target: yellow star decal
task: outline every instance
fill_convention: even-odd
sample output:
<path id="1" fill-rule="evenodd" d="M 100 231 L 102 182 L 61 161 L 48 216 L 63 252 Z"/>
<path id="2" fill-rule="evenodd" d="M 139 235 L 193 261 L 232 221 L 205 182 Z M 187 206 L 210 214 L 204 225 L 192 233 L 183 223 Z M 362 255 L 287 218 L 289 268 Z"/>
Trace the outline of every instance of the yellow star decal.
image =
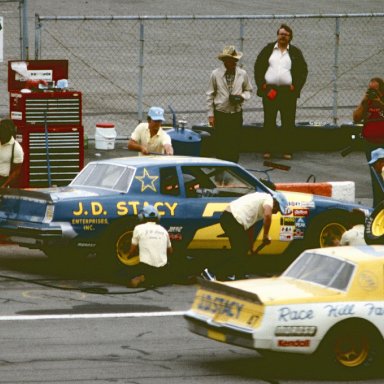
<path id="1" fill-rule="evenodd" d="M 157 192 L 154 183 L 159 177 L 157 176 L 150 176 L 147 170 L 144 167 L 143 175 L 141 176 L 135 176 L 135 178 L 139 180 L 142 183 L 141 188 L 141 192 L 145 191 L 148 188 L 154 191 L 155 192 Z"/>

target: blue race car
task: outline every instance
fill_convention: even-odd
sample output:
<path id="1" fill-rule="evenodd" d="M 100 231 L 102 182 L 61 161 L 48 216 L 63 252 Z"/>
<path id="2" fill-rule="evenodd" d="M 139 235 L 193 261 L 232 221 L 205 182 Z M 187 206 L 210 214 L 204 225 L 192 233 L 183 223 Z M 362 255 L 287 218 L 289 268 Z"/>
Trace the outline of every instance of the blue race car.
<path id="1" fill-rule="evenodd" d="M 172 156 L 146 156 L 121 158 L 90 162 L 67 187 L 32 189 L 0 189 L 0 235 L 5 235 L 14 243 L 24 247 L 41 250 L 51 257 L 77 257 L 82 254 L 97 254 L 110 263 L 127 266 L 137 263 L 137 258 L 127 258 L 132 232 L 137 222 L 137 214 L 143 206 L 150 204 L 157 208 L 161 216 L 161 223 L 169 232 L 177 257 L 195 252 L 221 251 L 230 249 L 229 240 L 224 234 L 219 223 L 221 213 L 229 202 L 245 194 L 257 191 L 273 193 L 263 182 L 238 164 L 211 158 Z M 333 244 L 334 239 L 339 239 L 350 223 L 354 210 L 361 210 L 368 217 L 371 209 L 363 206 L 314 195 L 294 192 L 277 192 L 283 194 L 289 202 L 289 211 L 284 215 L 274 214 L 270 232 L 272 243 L 259 252 L 267 254 L 282 254 L 297 247 L 297 254 L 304 248 L 326 247 Z M 251 236 L 254 250 L 261 244 L 262 234 L 255 230 Z"/>

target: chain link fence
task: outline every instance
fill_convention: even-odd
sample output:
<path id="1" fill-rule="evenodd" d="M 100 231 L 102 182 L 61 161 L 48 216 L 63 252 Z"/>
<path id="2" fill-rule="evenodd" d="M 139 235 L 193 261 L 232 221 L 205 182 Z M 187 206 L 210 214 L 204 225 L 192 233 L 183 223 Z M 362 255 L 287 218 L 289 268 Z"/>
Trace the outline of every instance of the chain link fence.
<path id="1" fill-rule="evenodd" d="M 70 87 L 83 93 L 83 120 L 86 133 L 92 136 L 97 122 L 108 120 L 115 123 L 119 136 L 129 136 L 138 122 L 145 118 L 147 109 L 152 105 L 162 106 L 167 112 L 168 123 L 172 122 L 169 104 L 175 110 L 178 118 L 186 119 L 189 126 L 207 122 L 205 95 L 211 71 L 222 63 L 216 58 L 226 44 L 235 44 L 244 54 L 240 64 L 246 69 L 254 86 L 254 95 L 245 105 L 244 122 L 249 124 L 263 121 L 261 98 L 256 96 L 253 69 L 255 58 L 264 45 L 275 40 L 278 27 L 283 22 L 291 26 L 294 34 L 293 43 L 303 50 L 309 69 L 309 75 L 298 104 L 297 121 L 310 121 L 339 124 L 350 122 L 353 108 L 358 104 L 371 77 L 383 76 L 382 69 L 384 46 L 381 32 L 384 14 L 243 16 L 131 16 L 92 17 L 52 16 L 35 16 L 35 59 L 68 59 Z"/>
<path id="2" fill-rule="evenodd" d="M 0 62 L 0 112 L 3 117 L 9 113 L 8 75 L 8 60 L 20 59 L 21 46 L 22 42 L 21 29 L 22 31 L 21 12 L 21 6 L 22 2 L 19 0 L 0 0 L 0 14 L 3 22 L 1 26 L 3 35 L 3 62 Z"/>

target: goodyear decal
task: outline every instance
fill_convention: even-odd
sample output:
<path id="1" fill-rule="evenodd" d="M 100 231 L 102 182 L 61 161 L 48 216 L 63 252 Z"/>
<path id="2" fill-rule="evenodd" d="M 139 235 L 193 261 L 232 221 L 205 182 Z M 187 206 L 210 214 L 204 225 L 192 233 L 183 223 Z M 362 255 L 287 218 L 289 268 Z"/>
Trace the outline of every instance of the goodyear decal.
<path id="1" fill-rule="evenodd" d="M 143 192 L 147 189 L 149 189 L 155 192 L 157 192 L 155 184 L 154 185 L 155 181 L 160 177 L 158 176 L 151 176 L 148 172 L 146 168 L 144 168 L 142 176 L 135 176 L 135 179 L 139 180 L 139 181 L 141 184 L 141 192 Z"/>

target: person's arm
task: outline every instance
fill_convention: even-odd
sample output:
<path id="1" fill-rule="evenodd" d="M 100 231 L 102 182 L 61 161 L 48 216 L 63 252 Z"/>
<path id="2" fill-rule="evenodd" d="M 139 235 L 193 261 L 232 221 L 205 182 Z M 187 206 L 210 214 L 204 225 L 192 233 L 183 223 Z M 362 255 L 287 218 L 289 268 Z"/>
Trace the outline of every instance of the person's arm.
<path id="1" fill-rule="evenodd" d="M 169 134 L 163 131 L 163 142 L 162 140 L 165 155 L 172 155 L 174 154 L 174 150 L 172 144 L 172 140 Z"/>
<path id="2" fill-rule="evenodd" d="M 172 144 L 166 143 L 168 144 L 164 144 L 164 150 L 166 155 L 172 155 L 174 154 L 174 150 L 173 149 Z"/>
<path id="3" fill-rule="evenodd" d="M 137 255 L 138 253 L 138 246 L 134 244 L 131 244 L 131 245 L 128 256 L 127 257 L 128 259 L 133 257 Z"/>
<path id="4" fill-rule="evenodd" d="M 206 99 L 208 110 L 208 122 L 211 127 L 214 127 L 214 99 L 216 92 L 216 84 L 213 73 L 212 73 L 210 77 L 208 89 L 206 93 Z"/>
<path id="5" fill-rule="evenodd" d="M 353 121 L 356 123 L 361 122 L 364 118 L 366 113 L 367 107 L 367 101 L 368 99 L 366 94 L 360 103 L 353 112 Z"/>
<path id="6" fill-rule="evenodd" d="M 19 176 L 21 172 L 22 164 L 13 164 L 11 167 L 10 173 L 8 177 L 1 186 L 1 188 L 5 188 L 9 186 L 12 182 L 14 180 Z"/>
<path id="7" fill-rule="evenodd" d="M 149 154 L 148 153 L 148 151 L 146 147 L 140 144 L 134 140 L 132 139 L 131 138 L 128 142 L 128 149 L 132 151 L 135 151 L 140 152 L 145 155 Z"/>
<path id="8" fill-rule="evenodd" d="M 262 243 L 267 245 L 271 243 L 271 240 L 269 236 L 269 231 L 271 226 L 272 220 L 272 207 L 269 205 L 264 205 L 264 209 L 263 226 L 263 236 Z"/>
<path id="9" fill-rule="evenodd" d="M 252 90 L 252 86 L 250 82 L 249 77 L 247 73 L 245 73 L 244 77 L 243 90 L 241 94 L 242 97 L 244 101 L 249 100 L 251 96 Z"/>

